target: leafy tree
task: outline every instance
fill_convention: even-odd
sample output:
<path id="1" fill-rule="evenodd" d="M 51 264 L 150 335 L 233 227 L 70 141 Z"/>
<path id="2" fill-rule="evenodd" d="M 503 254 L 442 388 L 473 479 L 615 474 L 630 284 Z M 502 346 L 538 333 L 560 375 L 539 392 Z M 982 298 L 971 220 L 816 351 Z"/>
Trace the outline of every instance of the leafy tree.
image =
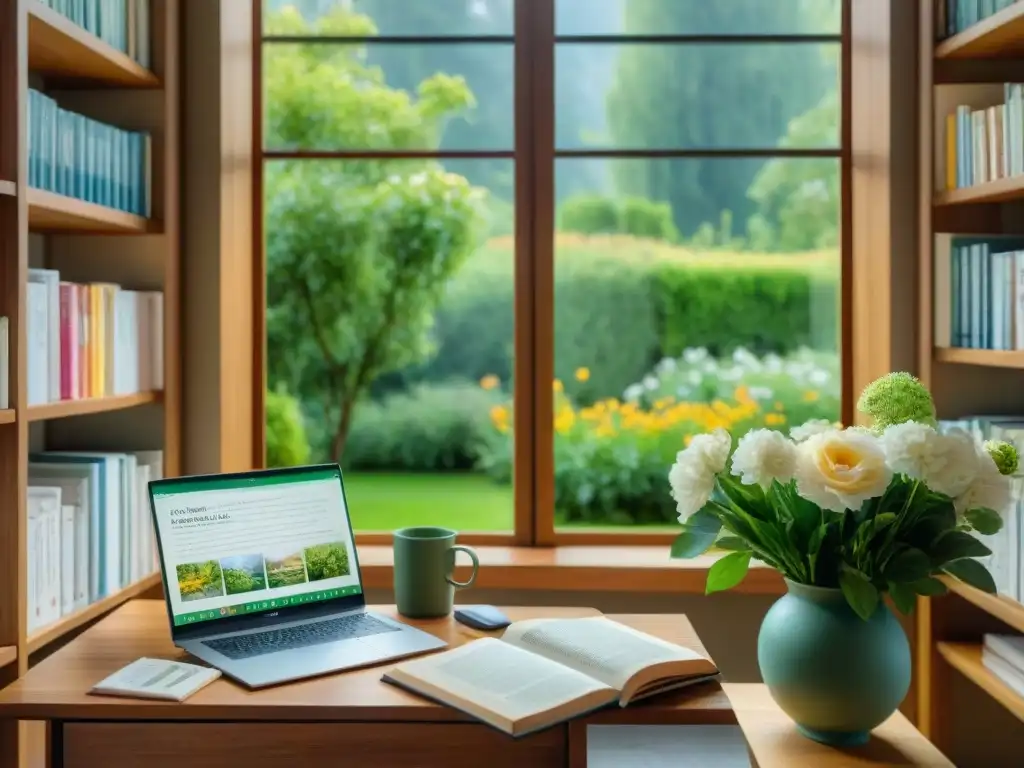
<path id="1" fill-rule="evenodd" d="M 301 409 L 297 400 L 281 389 L 267 391 L 265 399 L 266 443 L 266 466 L 271 467 L 283 467 L 304 465 L 309 461 L 310 447 L 306 436 Z"/>
<path id="2" fill-rule="evenodd" d="M 610 132 L 617 146 L 640 148 L 767 148 L 777 146 L 790 121 L 818 102 L 836 79 L 835 67 L 822 60 L 818 46 L 805 44 L 688 45 L 632 45 L 623 49 L 607 104 Z M 738 221 L 745 222 L 755 209 L 746 191 L 763 163 L 757 159 L 690 158 L 674 162 L 656 158 L 619 162 L 614 169 L 619 193 L 669 202 L 683 236 L 691 236 L 703 222 L 717 222 L 723 209 L 731 211 Z M 820 15 L 806 13 L 802 3 L 755 0 L 733 0 L 729 2 L 630 0 L 625 7 L 625 32 L 638 34 L 670 29 L 673 33 L 705 34 L 735 32 L 821 32 Z"/>
<path id="3" fill-rule="evenodd" d="M 445 285 L 476 246 L 482 195 L 462 177 L 446 172 L 434 162 L 414 160 L 355 160 L 351 161 L 288 161 L 268 165 L 266 225 L 269 371 L 271 384 L 281 382 L 299 395 L 315 417 L 334 423 L 330 455 L 340 461 L 356 404 L 377 376 L 423 360 L 428 353 L 431 322 Z M 437 74 L 421 82 L 414 93 L 387 87 L 381 69 L 365 65 L 365 53 L 358 46 L 274 44 L 266 48 L 266 132 L 271 146 L 367 149 L 435 147 L 444 120 L 473 103 L 464 79 Z M 269 16 L 266 28 L 280 34 L 372 35 L 377 31 L 370 19 L 340 7 L 309 22 L 290 5 Z"/>

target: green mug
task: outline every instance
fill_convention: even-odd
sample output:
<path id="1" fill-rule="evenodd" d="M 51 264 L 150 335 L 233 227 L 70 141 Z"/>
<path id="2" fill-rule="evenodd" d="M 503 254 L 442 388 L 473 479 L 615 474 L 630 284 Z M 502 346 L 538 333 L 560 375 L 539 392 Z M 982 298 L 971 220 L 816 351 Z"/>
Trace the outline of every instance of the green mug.
<path id="1" fill-rule="evenodd" d="M 455 590 L 471 586 L 476 579 L 479 563 L 476 553 L 468 547 L 455 544 L 457 531 L 439 527 L 413 527 L 397 530 L 394 534 L 394 592 L 398 611 L 401 615 L 411 618 L 433 618 L 448 616 L 453 610 Z M 472 573 L 466 582 L 457 582 L 451 577 L 455 566 L 455 556 L 458 551 L 466 552 L 472 562 Z"/>

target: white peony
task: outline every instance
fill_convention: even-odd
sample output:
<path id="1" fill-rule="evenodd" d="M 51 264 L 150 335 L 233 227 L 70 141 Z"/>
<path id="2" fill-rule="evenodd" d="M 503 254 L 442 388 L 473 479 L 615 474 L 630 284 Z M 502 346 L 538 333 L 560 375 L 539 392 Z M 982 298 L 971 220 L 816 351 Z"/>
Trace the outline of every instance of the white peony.
<path id="1" fill-rule="evenodd" d="M 882 495 L 892 477 L 892 471 L 887 464 L 880 442 L 871 434 L 857 430 L 833 430 L 812 436 L 798 445 L 798 455 L 796 475 L 797 488 L 800 495 L 822 508 L 840 512 L 849 509 L 857 509 L 867 500 Z"/>
<path id="2" fill-rule="evenodd" d="M 954 430 L 947 434 L 941 434 L 930 426 L 915 422 L 906 422 L 887 427 L 880 437 L 888 463 L 893 471 L 924 482 L 930 490 L 953 497 L 963 494 L 976 476 L 978 463 L 976 442 L 963 430 Z"/>
<path id="3" fill-rule="evenodd" d="M 989 455 L 980 446 L 975 449 L 976 461 L 976 475 L 963 493 L 957 496 L 954 501 L 957 512 L 961 515 L 970 510 L 983 508 L 990 509 L 1004 516 L 1008 512 L 1012 502 L 1012 496 L 1010 478 L 1001 475 L 995 463 Z"/>
<path id="4" fill-rule="evenodd" d="M 801 425 L 790 428 L 790 435 L 793 440 L 797 442 L 802 442 L 815 435 L 834 429 L 833 423 L 826 419 L 814 419 L 808 421 Z"/>
<path id="5" fill-rule="evenodd" d="M 677 504 L 680 522 L 683 522 L 703 507 L 709 500 L 714 489 L 716 474 L 724 470 L 731 447 L 731 437 L 724 429 L 720 428 L 711 433 L 696 435 L 686 449 L 679 452 L 669 474 L 672 495 Z"/>
<path id="6" fill-rule="evenodd" d="M 774 479 L 786 484 L 793 478 L 796 468 L 797 452 L 795 444 L 777 431 L 765 429 L 750 430 L 739 441 L 732 459 L 732 474 L 740 477 L 742 483 L 746 485 L 758 485 L 765 489 L 770 487 Z"/>

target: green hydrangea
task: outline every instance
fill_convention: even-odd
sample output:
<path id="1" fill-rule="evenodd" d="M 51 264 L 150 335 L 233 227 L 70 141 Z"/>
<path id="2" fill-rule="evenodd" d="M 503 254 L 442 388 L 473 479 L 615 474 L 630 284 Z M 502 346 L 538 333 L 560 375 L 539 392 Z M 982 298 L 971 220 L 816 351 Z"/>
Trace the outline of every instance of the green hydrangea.
<path id="1" fill-rule="evenodd" d="M 985 450 L 995 463 L 1001 475 L 1008 476 L 1013 475 L 1018 471 L 1020 462 L 1019 454 L 1016 448 L 1012 443 L 1001 441 L 989 440 L 984 445 Z"/>
<path id="2" fill-rule="evenodd" d="M 906 372 L 894 372 L 881 377 L 864 388 L 857 405 L 858 410 L 873 420 L 874 430 L 881 431 L 889 426 L 912 421 L 936 426 L 936 420 L 934 403 L 928 390 L 917 378 Z"/>

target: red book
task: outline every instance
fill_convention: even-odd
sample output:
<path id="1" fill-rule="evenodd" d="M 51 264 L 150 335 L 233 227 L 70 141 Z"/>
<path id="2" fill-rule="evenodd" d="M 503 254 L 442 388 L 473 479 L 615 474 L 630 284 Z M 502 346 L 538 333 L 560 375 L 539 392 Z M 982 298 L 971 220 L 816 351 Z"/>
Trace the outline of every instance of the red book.
<path id="1" fill-rule="evenodd" d="M 59 286 L 59 304 L 60 312 L 59 316 L 60 358 L 60 394 L 61 400 L 69 400 L 73 398 L 73 388 L 74 356 L 77 351 L 76 317 L 73 311 L 74 286 L 62 281 Z"/>

